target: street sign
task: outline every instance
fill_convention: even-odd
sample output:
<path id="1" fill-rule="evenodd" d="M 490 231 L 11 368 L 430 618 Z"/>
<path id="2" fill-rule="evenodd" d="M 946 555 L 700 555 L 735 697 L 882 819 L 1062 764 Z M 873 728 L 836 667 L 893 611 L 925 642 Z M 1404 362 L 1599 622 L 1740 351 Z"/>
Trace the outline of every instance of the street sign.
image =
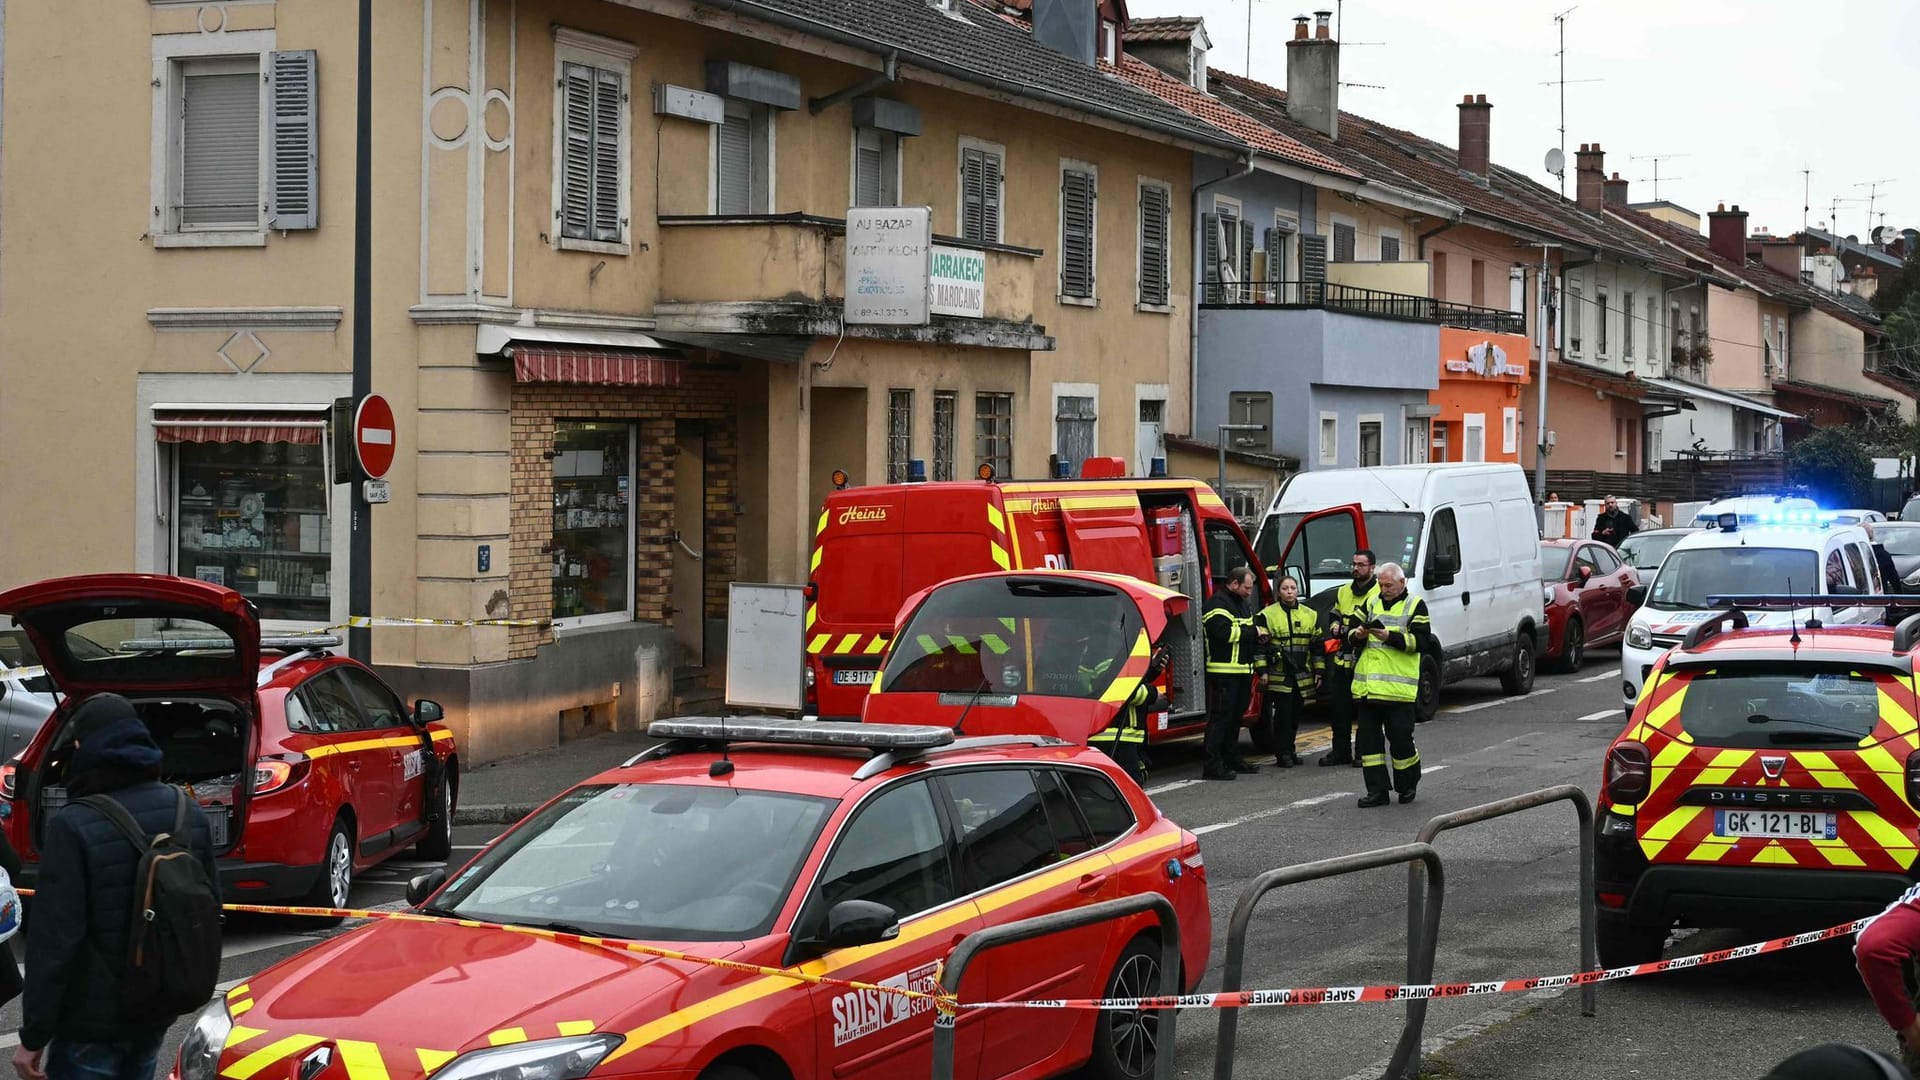
<path id="1" fill-rule="evenodd" d="M 926 325 L 929 320 L 929 272 L 932 247 L 930 209 L 926 207 L 850 208 L 846 217 L 844 321 L 851 324 L 880 325 Z"/>
<path id="2" fill-rule="evenodd" d="M 353 426 L 353 442 L 356 455 L 362 471 L 367 478 L 376 480 L 384 477 L 394 461 L 396 445 L 396 429 L 393 411 L 385 398 L 377 394 L 368 394 L 360 402 L 355 412 Z"/>
<path id="3" fill-rule="evenodd" d="M 363 499 L 370 504 L 385 504 L 391 502 L 391 483 L 383 479 L 378 480 L 370 479 L 363 482 Z"/>

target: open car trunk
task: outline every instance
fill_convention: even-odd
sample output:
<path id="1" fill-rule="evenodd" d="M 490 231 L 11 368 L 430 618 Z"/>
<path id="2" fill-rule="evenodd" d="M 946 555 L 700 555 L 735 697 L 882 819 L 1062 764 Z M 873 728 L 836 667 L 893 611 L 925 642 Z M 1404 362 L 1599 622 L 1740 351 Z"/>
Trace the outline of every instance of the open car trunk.
<path id="1" fill-rule="evenodd" d="M 161 782 L 184 788 L 201 807 L 208 820 L 216 856 L 225 853 L 240 841 L 244 805 L 255 752 L 253 730 L 245 710 L 231 702 L 211 697 L 192 699 L 176 697 L 142 699 L 127 695 L 162 751 Z M 43 846 L 46 823 L 70 801 L 65 772 L 74 751 L 70 709 L 62 709 L 44 764 L 26 783 L 36 848 Z"/>

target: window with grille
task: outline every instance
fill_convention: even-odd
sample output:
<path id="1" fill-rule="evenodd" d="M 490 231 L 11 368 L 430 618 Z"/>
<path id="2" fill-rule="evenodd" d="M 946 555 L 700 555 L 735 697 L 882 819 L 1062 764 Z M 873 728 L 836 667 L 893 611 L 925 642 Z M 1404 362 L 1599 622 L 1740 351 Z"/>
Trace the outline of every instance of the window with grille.
<path id="1" fill-rule="evenodd" d="M 932 436 L 932 480 L 954 480 L 955 456 L 954 440 L 957 410 L 957 392 L 950 390 L 935 390 L 933 397 Z"/>
<path id="2" fill-rule="evenodd" d="M 1000 148 L 962 142 L 960 160 L 960 221 L 962 238 L 973 242 L 996 243 L 1002 242 L 1002 209 L 1004 190 L 1004 156 Z"/>
<path id="3" fill-rule="evenodd" d="M 908 464 L 912 455 L 912 417 L 914 392 L 910 389 L 889 390 L 887 425 L 887 474 L 889 483 L 902 483 L 908 479 Z"/>
<path id="4" fill-rule="evenodd" d="M 765 105 L 730 100 L 726 103 L 724 121 L 715 130 L 714 179 L 715 213 L 722 215 L 762 214 L 771 212 L 771 110 Z"/>
<path id="5" fill-rule="evenodd" d="M 976 444 L 975 455 L 979 463 L 989 465 L 996 477 L 1007 478 L 1012 475 L 1012 409 L 1013 397 L 1012 393 L 982 392 L 975 395 Z"/>
<path id="6" fill-rule="evenodd" d="M 1090 169 L 1066 167 L 1062 170 L 1060 202 L 1060 296 L 1078 299 L 1092 299 L 1095 294 L 1095 243 L 1097 187 L 1096 174 Z"/>
<path id="7" fill-rule="evenodd" d="M 1335 222 L 1332 226 L 1332 245 L 1331 262 L 1351 262 L 1355 260 L 1356 242 L 1356 230 L 1354 224 Z"/>
<path id="8" fill-rule="evenodd" d="M 1095 399 L 1087 396 L 1061 395 L 1056 398 L 1056 461 L 1065 465 L 1070 476 L 1078 477 L 1084 459 L 1094 455 L 1097 417 Z"/>
<path id="9" fill-rule="evenodd" d="M 853 206 L 862 207 L 893 206 L 899 203 L 899 160 L 900 138 L 899 134 L 861 126 L 855 129 Z"/>
<path id="10" fill-rule="evenodd" d="M 1170 194 L 1167 187 L 1157 183 L 1143 182 L 1139 189 L 1140 222 L 1139 251 L 1139 305 L 1151 307 L 1163 307 L 1169 304 L 1170 276 Z"/>

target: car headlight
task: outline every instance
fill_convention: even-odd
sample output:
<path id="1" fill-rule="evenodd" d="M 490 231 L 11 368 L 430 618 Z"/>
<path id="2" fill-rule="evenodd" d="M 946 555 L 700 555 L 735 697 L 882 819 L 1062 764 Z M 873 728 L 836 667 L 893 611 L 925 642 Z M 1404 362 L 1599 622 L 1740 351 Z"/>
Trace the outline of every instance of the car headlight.
<path id="1" fill-rule="evenodd" d="M 1543 605 L 1547 606 L 1551 606 L 1555 598 L 1555 589 L 1551 586 L 1543 587 Z"/>
<path id="2" fill-rule="evenodd" d="M 182 1080 L 217 1080 L 219 1060 L 233 1025 L 226 1001 L 222 997 L 212 1002 L 201 1011 L 181 1044 L 179 1055 L 179 1074 Z"/>
<path id="3" fill-rule="evenodd" d="M 1625 639 L 1628 646 L 1637 649 L 1646 649 L 1652 647 L 1652 636 L 1648 625 L 1636 623 L 1630 626 Z"/>
<path id="4" fill-rule="evenodd" d="M 606 1033 L 509 1045 L 470 1052 L 453 1061 L 435 1074 L 434 1080 L 579 1080 L 625 1040 L 622 1035 Z"/>

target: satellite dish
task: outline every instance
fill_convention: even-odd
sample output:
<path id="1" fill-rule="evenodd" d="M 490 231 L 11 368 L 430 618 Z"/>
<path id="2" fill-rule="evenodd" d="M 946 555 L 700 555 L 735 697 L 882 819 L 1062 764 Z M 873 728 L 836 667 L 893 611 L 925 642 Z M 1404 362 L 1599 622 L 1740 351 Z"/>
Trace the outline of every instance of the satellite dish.
<path id="1" fill-rule="evenodd" d="M 1557 177 L 1564 176 L 1565 157 L 1563 151 L 1556 147 L 1548 150 L 1545 157 L 1545 168 L 1547 172 Z"/>

